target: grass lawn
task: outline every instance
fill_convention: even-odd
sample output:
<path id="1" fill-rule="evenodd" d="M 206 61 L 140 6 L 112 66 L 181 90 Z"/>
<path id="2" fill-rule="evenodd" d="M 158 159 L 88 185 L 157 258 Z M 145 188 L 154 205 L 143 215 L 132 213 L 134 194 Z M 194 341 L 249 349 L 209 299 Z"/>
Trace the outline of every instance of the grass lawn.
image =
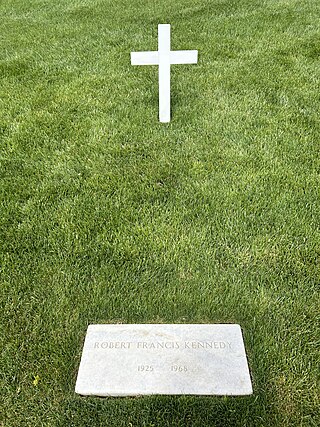
<path id="1" fill-rule="evenodd" d="M 129 0 L 1 0 L 0 5 L 0 301 L 1 316 L 0 403 L 0 426 L 203 427 L 265 426 L 270 427 L 315 427 L 320 425 L 319 369 L 320 197 L 320 1 L 314 0 L 176 0 L 149 1 Z M 255 393 L 248 397 L 153 396 L 140 398 L 83 398 L 73 393 L 86 329 L 89 323 L 240 323 L 243 331 Z M 158 123 L 158 67 L 131 67 L 130 51 L 157 50 L 157 23 L 171 23 L 172 49 L 199 49 L 199 65 L 172 65 L 172 120 L 170 124 Z"/>

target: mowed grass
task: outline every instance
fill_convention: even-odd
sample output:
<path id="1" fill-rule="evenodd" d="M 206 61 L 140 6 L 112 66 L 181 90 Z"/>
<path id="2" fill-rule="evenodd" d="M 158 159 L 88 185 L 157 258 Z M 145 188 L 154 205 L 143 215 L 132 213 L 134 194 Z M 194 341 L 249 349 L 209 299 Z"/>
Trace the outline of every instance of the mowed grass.
<path id="1" fill-rule="evenodd" d="M 227 427 L 242 426 L 319 426 L 319 359 L 320 149 L 320 3 L 315 0 L 194 0 L 162 1 L 58 0 L 8 0 L 0 3 L 0 190 L 1 197 L 0 238 L 1 310 L 0 427 L 27 426 L 105 426 L 126 427 L 203 426 Z M 82 398 L 73 391 L 88 323 L 238 323 L 242 326 L 255 394 L 248 397 L 228 397 L 156 396 L 118 399 Z M 172 66 L 172 123 L 158 123 L 157 67 L 131 67 L 129 52 L 157 49 L 157 23 L 172 23 L 172 49 L 199 49 L 199 65 Z"/>

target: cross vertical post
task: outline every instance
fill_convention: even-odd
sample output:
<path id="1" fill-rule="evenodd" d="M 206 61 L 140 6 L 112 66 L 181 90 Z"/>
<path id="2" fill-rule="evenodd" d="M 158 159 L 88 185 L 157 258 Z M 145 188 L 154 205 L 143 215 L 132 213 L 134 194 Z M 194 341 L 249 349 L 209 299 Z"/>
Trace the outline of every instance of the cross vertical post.
<path id="1" fill-rule="evenodd" d="M 170 24 L 160 24 L 158 27 L 158 41 L 159 63 L 159 118 L 160 122 L 170 122 Z"/>

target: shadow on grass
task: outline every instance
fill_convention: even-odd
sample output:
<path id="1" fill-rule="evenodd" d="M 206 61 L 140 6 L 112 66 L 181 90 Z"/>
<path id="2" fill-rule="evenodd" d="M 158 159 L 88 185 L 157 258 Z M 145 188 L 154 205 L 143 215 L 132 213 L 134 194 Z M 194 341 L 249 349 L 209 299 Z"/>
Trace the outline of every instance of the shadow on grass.
<path id="1" fill-rule="evenodd" d="M 72 398 L 66 402 L 64 410 L 60 412 L 59 420 L 57 425 L 62 426 L 68 425 L 77 426 L 124 426 L 139 427 L 176 426 L 210 426 L 219 427 L 252 426 L 272 424 L 270 413 L 266 421 L 259 397 L 253 395 L 246 397 L 216 397 L 184 396 L 154 396 L 131 398 Z"/>

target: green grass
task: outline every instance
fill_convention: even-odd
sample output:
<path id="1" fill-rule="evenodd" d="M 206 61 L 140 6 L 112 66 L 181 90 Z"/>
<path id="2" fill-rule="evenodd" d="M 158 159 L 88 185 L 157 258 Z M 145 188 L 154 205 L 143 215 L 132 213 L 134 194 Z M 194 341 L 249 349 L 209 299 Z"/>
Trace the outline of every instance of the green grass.
<path id="1" fill-rule="evenodd" d="M 319 372 L 320 194 L 320 3 L 316 0 L 184 0 L 173 1 L 103 0 L 5 0 L 0 3 L 0 177 L 0 253 L 1 295 L 0 427 L 27 426 L 69 426 L 162 427 L 167 426 L 230 427 L 240 426 L 315 427 L 320 424 Z M 255 393 L 248 397 L 153 397 L 113 399 L 81 398 L 73 392 L 87 324 L 91 323 L 145 323 L 238 323 L 242 326 Z M 131 67 L 129 52 L 157 49 L 157 23 L 172 23 L 172 49 L 199 49 L 199 65 L 172 66 L 172 123 L 158 123 L 157 67 Z"/>

